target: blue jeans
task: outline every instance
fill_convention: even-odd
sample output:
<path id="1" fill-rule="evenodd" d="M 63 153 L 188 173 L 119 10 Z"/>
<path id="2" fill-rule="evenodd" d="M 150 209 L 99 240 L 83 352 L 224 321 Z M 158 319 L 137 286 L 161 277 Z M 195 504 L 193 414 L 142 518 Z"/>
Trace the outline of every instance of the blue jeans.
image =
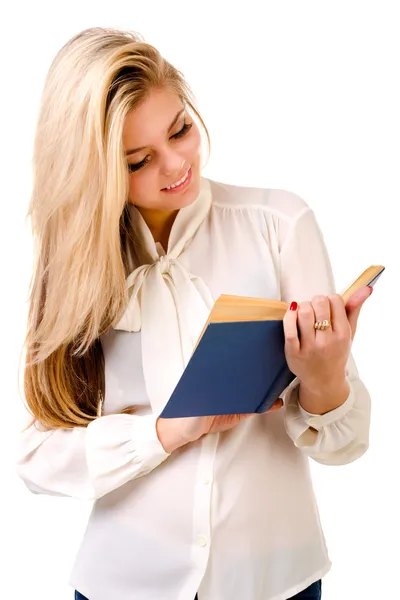
<path id="1" fill-rule="evenodd" d="M 322 586 L 321 579 L 310 586 L 306 589 L 300 592 L 294 596 L 287 600 L 321 600 L 322 594 Z"/>
<path id="2" fill-rule="evenodd" d="M 300 592 L 287 600 L 321 600 L 321 579 L 310 586 L 306 589 Z M 89 600 L 77 591 L 76 590 L 75 595 L 75 600 Z M 197 595 L 195 599 L 197 600 Z"/>

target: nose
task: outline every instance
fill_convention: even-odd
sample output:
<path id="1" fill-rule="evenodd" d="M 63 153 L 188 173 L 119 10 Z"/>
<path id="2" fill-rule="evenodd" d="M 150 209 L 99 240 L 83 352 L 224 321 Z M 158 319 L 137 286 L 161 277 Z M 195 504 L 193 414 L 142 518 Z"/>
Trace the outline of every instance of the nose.
<path id="1" fill-rule="evenodd" d="M 171 149 L 169 149 L 164 155 L 162 161 L 162 171 L 165 175 L 170 177 L 174 175 L 179 176 L 185 163 L 185 159 L 179 154 Z"/>

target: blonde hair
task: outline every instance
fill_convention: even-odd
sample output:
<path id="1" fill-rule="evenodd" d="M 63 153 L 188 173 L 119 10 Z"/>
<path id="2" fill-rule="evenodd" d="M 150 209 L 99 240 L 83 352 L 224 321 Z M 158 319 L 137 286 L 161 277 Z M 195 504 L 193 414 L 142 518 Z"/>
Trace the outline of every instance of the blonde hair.
<path id="1" fill-rule="evenodd" d="M 209 140 L 208 131 L 195 106 L 193 96 L 181 73 L 160 55 L 158 51 L 133 32 L 98 28 L 81 31 L 61 48 L 51 65 L 45 82 L 37 124 L 33 158 L 33 190 L 29 209 L 35 245 L 35 266 L 31 284 L 24 378 L 24 396 L 33 418 L 48 428 L 68 428 L 87 425 L 96 418 L 99 400 L 104 394 L 104 363 L 99 337 L 117 322 L 127 302 L 125 281 L 128 270 L 128 256 L 134 237 L 127 210 L 128 186 L 128 171 L 122 140 L 124 122 L 129 112 L 143 100 L 151 89 L 169 86 L 197 117 Z"/>

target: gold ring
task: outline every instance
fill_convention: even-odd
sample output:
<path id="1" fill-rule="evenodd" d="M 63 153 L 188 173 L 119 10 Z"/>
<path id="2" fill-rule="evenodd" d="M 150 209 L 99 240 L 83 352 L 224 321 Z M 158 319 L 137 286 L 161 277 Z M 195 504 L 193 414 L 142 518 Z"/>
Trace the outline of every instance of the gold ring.
<path id="1" fill-rule="evenodd" d="M 330 326 L 330 322 L 327 320 L 323 320 L 325 321 L 316 321 L 314 325 L 315 330 L 319 330 L 323 331 L 329 328 Z"/>

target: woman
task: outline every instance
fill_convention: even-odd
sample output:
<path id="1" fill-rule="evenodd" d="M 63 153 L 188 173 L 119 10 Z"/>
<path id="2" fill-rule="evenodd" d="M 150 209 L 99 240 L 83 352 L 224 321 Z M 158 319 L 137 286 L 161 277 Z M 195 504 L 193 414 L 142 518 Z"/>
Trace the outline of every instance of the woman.
<path id="1" fill-rule="evenodd" d="M 133 33 L 95 28 L 79 33 L 62 48 L 52 64 L 44 88 L 34 149 L 34 185 L 30 211 L 37 248 L 37 261 L 31 296 L 25 375 L 25 399 L 34 422 L 22 433 L 17 471 L 33 492 L 95 500 L 93 511 L 70 579 L 78 597 L 93 600 L 194 600 L 257 600 L 320 599 L 322 578 L 331 568 L 311 485 L 308 457 L 327 465 L 347 464 L 361 456 L 368 447 L 370 400 L 350 353 L 360 308 L 372 291 L 363 287 L 346 305 L 336 294 L 324 242 L 312 211 L 299 196 L 285 191 L 235 187 L 202 178 L 200 127 L 207 131 L 181 74 Z M 212 305 L 221 293 L 284 299 L 292 303 L 284 319 L 287 362 L 297 377 L 268 414 L 166 420 L 158 418 L 189 358 Z M 319 329 L 314 325 L 327 319 L 330 327 Z"/>

